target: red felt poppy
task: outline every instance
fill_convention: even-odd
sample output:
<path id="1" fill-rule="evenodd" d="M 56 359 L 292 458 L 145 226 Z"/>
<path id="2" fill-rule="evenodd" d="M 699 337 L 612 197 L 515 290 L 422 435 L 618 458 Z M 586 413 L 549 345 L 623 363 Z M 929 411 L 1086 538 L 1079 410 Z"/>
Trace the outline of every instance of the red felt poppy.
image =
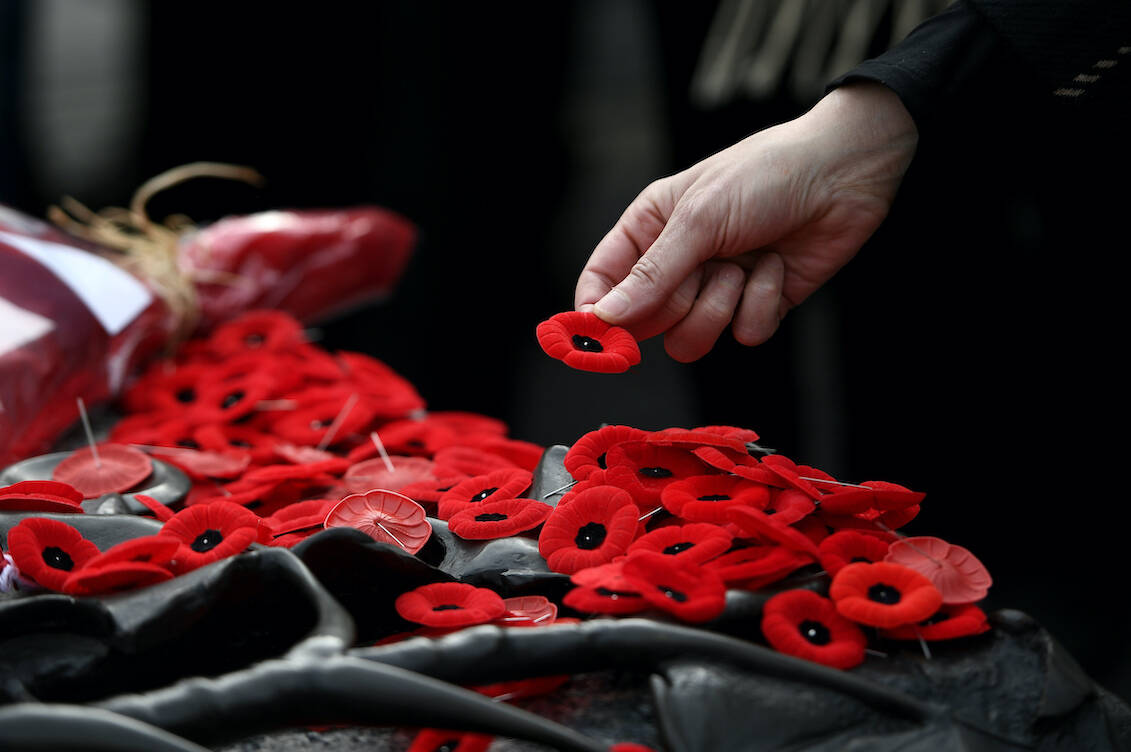
<path id="1" fill-rule="evenodd" d="M 152 473 L 152 462 L 146 454 L 135 448 L 119 444 L 102 444 L 96 448 L 97 457 L 89 446 L 78 449 L 62 460 L 55 468 L 52 475 L 54 480 L 72 486 L 86 498 L 95 498 L 105 494 L 122 492 L 135 487 Z"/>
<path id="2" fill-rule="evenodd" d="M 633 470 L 633 497 L 649 511 L 659 505 L 661 494 L 664 488 L 672 482 L 707 473 L 707 467 L 687 449 L 654 445 L 641 441 L 620 443 L 610 448 L 606 454 L 606 463 L 610 468 L 620 466 Z"/>
<path id="3" fill-rule="evenodd" d="M 290 315 L 276 310 L 254 310 L 239 315 L 217 327 L 207 339 L 207 347 L 214 355 L 222 357 L 239 354 L 252 350 L 267 352 L 292 348 L 304 341 L 302 325 Z"/>
<path id="4" fill-rule="evenodd" d="M 819 558 L 818 546 L 805 534 L 791 526 L 780 523 L 775 518 L 751 507 L 731 507 L 726 510 L 727 519 L 739 527 L 744 533 L 775 542 L 808 555 L 815 561 Z"/>
<path id="5" fill-rule="evenodd" d="M 731 506 L 745 505 L 761 509 L 766 507 L 770 499 L 770 491 L 767 486 L 734 476 L 733 475 L 700 475 L 673 482 L 661 491 L 661 502 L 666 509 L 677 516 L 690 521 L 720 524 L 726 522 L 725 509 Z"/>
<path id="6" fill-rule="evenodd" d="M 240 484 L 254 485 L 295 480 L 313 480 L 324 474 L 336 475 L 341 473 L 349 468 L 349 462 L 345 458 L 334 457 L 310 464 L 298 465 L 285 465 L 281 464 L 255 468 L 245 473 L 240 480 Z"/>
<path id="7" fill-rule="evenodd" d="M 502 598 L 492 590 L 462 583 L 446 582 L 421 586 L 400 595 L 395 602 L 396 611 L 405 620 L 431 627 L 456 628 L 486 623 L 505 615 L 506 607 Z"/>
<path id="8" fill-rule="evenodd" d="M 551 506 L 534 499 L 515 498 L 496 501 L 486 501 L 470 505 L 448 518 L 449 529 L 459 537 L 471 540 L 484 540 L 508 537 L 535 529 L 545 521 L 553 510 Z"/>
<path id="9" fill-rule="evenodd" d="M 131 561 L 119 561 L 104 564 L 94 565 L 89 563 L 68 576 L 63 585 L 63 592 L 70 595 L 80 596 L 103 595 L 130 591 L 146 587 L 171 579 L 174 575 L 169 569 L 162 565 Z"/>
<path id="10" fill-rule="evenodd" d="M 435 729 L 422 729 L 415 736 L 407 752 L 486 752 L 494 737 L 470 732 L 450 731 Z"/>
<path id="11" fill-rule="evenodd" d="M 621 373 L 640 362 L 640 351 L 636 340 L 628 330 L 611 325 L 589 312 L 569 311 L 556 314 L 537 326 L 536 335 L 543 352 L 575 369 L 603 373 Z"/>
<path id="12" fill-rule="evenodd" d="M 458 443 L 465 445 L 469 445 L 489 454 L 494 454 L 506 460 L 515 466 L 532 471 L 537 467 L 545 451 L 545 447 L 531 442 L 501 437 L 489 436 L 477 436 L 463 436 Z"/>
<path id="13" fill-rule="evenodd" d="M 238 380 L 220 381 L 203 385 L 198 388 L 198 397 L 195 403 L 194 414 L 198 415 L 200 422 L 216 422 L 227 423 L 237 421 L 250 415 L 257 410 L 259 403 L 270 398 L 275 387 L 271 378 L 264 374 L 254 373 Z"/>
<path id="14" fill-rule="evenodd" d="M 594 470 L 607 468 L 606 453 L 611 446 L 627 441 L 637 441 L 643 439 L 649 432 L 634 427 L 621 425 L 607 425 L 583 435 L 577 439 L 568 451 L 563 461 L 564 466 L 574 479 L 583 480 Z"/>
<path id="15" fill-rule="evenodd" d="M 866 481 L 862 484 L 872 491 L 874 498 L 874 507 L 879 510 L 886 511 L 902 510 L 920 504 L 925 498 L 926 494 L 912 491 L 898 484 L 882 481 Z"/>
<path id="16" fill-rule="evenodd" d="M 652 531 L 636 539 L 629 547 L 627 552 L 630 556 L 639 551 L 650 551 L 676 557 L 682 561 L 701 564 L 714 558 L 729 549 L 733 536 L 722 527 L 708 523 L 689 523 L 691 524 L 665 526 Z"/>
<path id="17" fill-rule="evenodd" d="M 241 552 L 259 538 L 259 516 L 240 505 L 226 501 L 216 501 L 208 504 L 198 504 L 184 509 L 165 522 L 159 535 L 176 538 L 181 543 L 175 559 L 174 570 L 178 573 L 183 573 Z"/>
<path id="18" fill-rule="evenodd" d="M 737 439 L 745 444 L 756 442 L 761 437 L 754 430 L 740 427 L 720 425 L 705 426 L 698 427 L 694 430 Z"/>
<path id="19" fill-rule="evenodd" d="M 763 457 L 760 463 L 761 467 L 776 476 L 779 481 L 778 485 L 794 489 L 803 493 L 811 499 L 818 500 L 822 495 L 822 491 L 807 479 L 802 467 L 783 455 L 774 454 Z"/>
<path id="20" fill-rule="evenodd" d="M 470 689 L 499 701 L 513 702 L 519 700 L 548 694 L 558 689 L 570 679 L 570 675 L 558 675 L 501 682 L 488 685 L 471 686 Z"/>
<path id="21" fill-rule="evenodd" d="M 432 533 L 432 528 L 422 507 L 411 499 L 396 492 L 377 489 L 361 494 L 350 495 L 343 499 L 328 513 L 325 523 L 326 527 L 353 527 L 364 532 L 376 541 L 395 545 L 414 555 L 426 544 Z"/>
<path id="22" fill-rule="evenodd" d="M 501 626 L 518 626 L 527 627 L 546 626 L 555 622 L 558 610 L 556 605 L 545 596 L 522 596 L 504 599 L 506 611 L 503 616 L 499 617 L 495 622 Z"/>
<path id="23" fill-rule="evenodd" d="M 613 486 L 598 486 L 579 493 L 569 504 L 556 506 L 543 525 L 539 540 L 539 550 L 551 570 L 567 574 L 611 561 L 614 557 L 624 554 L 637 533 L 639 512 L 630 494 Z"/>
<path id="24" fill-rule="evenodd" d="M 794 489 L 775 489 L 770 490 L 770 500 L 761 511 L 768 516 L 773 516 L 774 520 L 783 525 L 791 525 L 798 522 L 814 511 L 816 507 L 812 499 L 805 494 Z"/>
<path id="25" fill-rule="evenodd" d="M 471 476 L 483 475 L 498 470 L 515 468 L 515 464 L 501 456 L 472 447 L 454 445 L 438 450 L 432 458 L 435 465 L 435 475 L 440 476 L 462 475 Z"/>
<path id="26" fill-rule="evenodd" d="M 784 546 L 775 544 L 751 545 L 734 549 L 704 564 L 704 567 L 713 571 L 729 585 L 740 586 L 746 589 L 755 590 L 783 579 L 794 571 L 811 563 L 813 559 L 808 555 Z"/>
<path id="27" fill-rule="evenodd" d="M 902 565 L 881 562 L 877 563 L 853 563 L 842 568 L 832 580 L 829 593 L 841 614 L 856 622 L 884 628 L 889 628 L 925 620 L 942 605 L 942 595 L 928 579 L 918 572 Z"/>
<path id="28" fill-rule="evenodd" d="M 558 499 L 558 506 L 568 504 L 579 494 L 590 488 L 604 485 L 615 486 L 632 494 L 634 489 L 639 491 L 633 478 L 633 471 L 624 465 L 607 469 L 596 469 L 591 472 L 582 480 L 570 484 L 564 494 Z M 636 502 L 638 507 L 648 502 Z"/>
<path id="29" fill-rule="evenodd" d="M 622 568 L 623 575 L 642 595 L 651 605 L 672 614 L 681 620 L 698 623 L 708 621 L 720 615 L 725 607 L 726 588 L 724 582 L 713 571 L 691 563 L 680 561 L 675 557 L 648 551 L 632 553 L 625 561 Z"/>
<path id="30" fill-rule="evenodd" d="M 182 412 L 195 406 L 199 397 L 199 388 L 202 383 L 207 383 L 213 378 L 213 368 L 206 364 L 191 364 L 173 368 L 166 362 L 150 370 L 125 392 L 122 399 L 124 407 L 131 413 L 168 411 L 173 412 Z"/>
<path id="31" fill-rule="evenodd" d="M 992 578 L 984 565 L 968 550 L 936 537 L 920 536 L 900 539 L 890 544 L 883 561 L 902 565 L 921 573 L 941 591 L 944 604 L 957 604 L 972 603 L 985 597 L 992 583 Z"/>
<path id="32" fill-rule="evenodd" d="M 384 458 L 376 458 L 360 462 L 351 466 L 343 477 L 343 484 L 353 493 L 361 493 L 374 489 L 382 489 L 400 492 L 405 486 L 415 483 L 434 480 L 434 462 L 423 457 L 391 456 L 387 465 Z"/>
<path id="33" fill-rule="evenodd" d="M 336 446 L 348 440 L 356 434 L 365 433 L 375 418 L 375 412 L 367 401 L 361 399 L 351 400 L 351 394 L 344 397 L 322 400 L 288 412 L 272 423 L 271 430 L 280 439 L 302 445 L 321 446 L 323 440 L 329 438 L 329 446 Z M 331 427 L 335 427 L 334 434 L 329 434 Z"/>
<path id="34" fill-rule="evenodd" d="M 651 433 L 641 439 L 645 442 L 659 446 L 666 446 L 675 447 L 691 450 L 703 447 L 713 447 L 731 453 L 741 454 L 746 453 L 746 447 L 744 442 L 738 439 L 698 429 L 669 428 Z"/>
<path id="35" fill-rule="evenodd" d="M 852 515 L 864 512 L 872 507 L 874 500 L 874 495 L 870 489 L 851 487 L 838 487 L 820 497 L 818 502 L 822 511 L 832 514 L 843 515 Z"/>
<path id="36" fill-rule="evenodd" d="M 72 513 L 83 513 L 81 503 L 84 496 L 69 484 L 47 480 L 27 480 L 0 488 L 0 511 L 22 511 Z"/>
<path id="37" fill-rule="evenodd" d="M 275 461 L 277 447 L 280 442 L 274 435 L 250 426 L 226 424 L 209 424 L 193 429 L 192 436 L 198 448 L 209 451 L 220 452 L 234 450 L 247 451 L 253 464 L 261 464 Z"/>
<path id="38" fill-rule="evenodd" d="M 98 567 L 120 563 L 137 563 L 165 567 L 173 560 L 180 545 L 178 540 L 169 536 L 151 535 L 122 541 L 84 563 L 83 568 Z"/>
<path id="39" fill-rule="evenodd" d="M 441 519 L 448 520 L 457 513 L 489 499 L 495 501 L 519 497 L 530 487 L 533 476 L 531 472 L 520 468 L 509 467 L 491 471 L 485 474 L 476 475 L 460 482 L 442 495 L 438 502 L 438 515 Z"/>
<path id="40" fill-rule="evenodd" d="M 829 575 L 834 575 L 850 563 L 866 562 L 871 563 L 883 561 L 888 552 L 889 542 L 877 537 L 849 530 L 843 530 L 830 535 L 819 544 L 820 563 Z"/>
<path id="41" fill-rule="evenodd" d="M 99 553 L 99 549 L 72 526 L 57 520 L 45 518 L 30 517 L 22 520 L 8 532 L 7 541 L 8 551 L 21 577 L 32 580 L 44 588 L 61 592 L 67 577 Z"/>
<path id="42" fill-rule="evenodd" d="M 449 475 L 430 480 L 416 482 L 404 486 L 399 492 L 422 504 L 436 504 L 444 493 L 454 487 L 460 482 L 467 479 L 467 475 Z"/>
<path id="43" fill-rule="evenodd" d="M 648 603 L 641 594 L 639 588 L 631 584 L 623 575 L 623 560 L 580 570 L 571 575 L 571 580 L 576 586 L 565 594 L 562 602 L 565 606 L 583 613 L 596 613 L 612 615 L 623 615 L 640 612 L 648 608 Z"/>
<path id="44" fill-rule="evenodd" d="M 239 477 L 248 467 L 251 462 L 250 454 L 242 450 L 206 451 L 176 447 L 150 446 L 149 451 L 181 469 L 192 478 L 197 480 L 208 478 L 231 479 Z"/>
<path id="45" fill-rule="evenodd" d="M 864 662 L 867 639 L 860 627 L 840 614 L 832 601 L 812 591 L 804 589 L 793 589 L 773 595 L 763 606 L 762 631 L 770 645 L 780 652 L 839 669 L 849 669 Z"/>
<path id="46" fill-rule="evenodd" d="M 944 605 L 938 611 L 923 621 L 880 631 L 880 635 L 886 638 L 900 640 L 917 640 L 921 638 L 930 641 L 955 639 L 984 633 L 990 629 L 986 614 L 975 604 Z"/>
<path id="47" fill-rule="evenodd" d="M 302 531 L 309 533 L 315 532 L 324 528 L 325 519 L 329 513 L 340 501 L 335 499 L 310 499 L 290 504 L 276 511 L 265 519 L 265 524 L 270 528 L 272 537 L 277 538 L 287 534 L 292 534 Z"/>

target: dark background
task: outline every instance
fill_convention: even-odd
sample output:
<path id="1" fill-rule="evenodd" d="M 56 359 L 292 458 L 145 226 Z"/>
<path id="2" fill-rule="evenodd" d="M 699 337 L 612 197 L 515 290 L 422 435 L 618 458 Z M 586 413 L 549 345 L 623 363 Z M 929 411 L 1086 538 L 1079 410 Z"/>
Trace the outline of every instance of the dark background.
<path id="1" fill-rule="evenodd" d="M 537 322 L 572 305 L 572 284 L 593 246 L 642 187 L 763 127 L 801 114 L 819 96 L 788 86 L 709 109 L 691 103 L 689 85 L 715 8 L 710 3 L 616 2 L 462 4 L 321 2 L 294 12 L 267 5 L 206 2 L 6 2 L 0 2 L 0 201 L 38 216 L 65 192 L 94 207 L 126 204 L 134 186 L 168 168 L 198 159 L 252 165 L 269 179 L 262 190 L 210 181 L 183 186 L 153 201 L 153 216 L 183 211 L 199 221 L 271 208 L 382 204 L 406 214 L 422 233 L 414 258 L 393 298 L 319 327 L 320 345 L 370 352 L 410 378 L 434 409 L 474 410 L 506 419 L 517 439 L 566 444 L 605 421 L 656 429 L 674 425 L 732 424 L 758 429 L 767 445 L 851 481 L 889 479 L 928 493 L 923 513 L 909 532 L 938 535 L 975 551 L 996 577 L 990 605 L 1022 608 L 1046 624 L 1101 683 L 1131 696 L 1120 506 L 1125 503 L 1123 256 L 1126 252 L 1127 138 L 1103 113 L 1057 110 L 1010 60 L 948 109 L 925 135 L 892 214 L 858 257 L 819 294 L 788 317 L 772 342 L 751 351 L 724 337 L 712 353 L 691 366 L 671 362 L 656 341 L 645 343 L 643 365 L 620 377 L 575 373 L 542 355 L 532 335 Z M 89 50 L 98 66 L 65 65 L 97 27 L 118 43 L 118 63 Z M 885 49 L 888 28 L 881 24 L 869 54 Z"/>

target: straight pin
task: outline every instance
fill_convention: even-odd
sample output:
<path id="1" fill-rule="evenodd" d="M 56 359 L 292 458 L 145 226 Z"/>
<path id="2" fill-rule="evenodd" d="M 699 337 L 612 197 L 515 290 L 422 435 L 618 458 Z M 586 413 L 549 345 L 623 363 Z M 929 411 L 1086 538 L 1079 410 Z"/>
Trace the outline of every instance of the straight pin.
<path id="1" fill-rule="evenodd" d="M 392 533 L 385 526 L 378 522 L 377 521 L 376 525 L 383 531 L 387 534 L 402 548 L 406 548 L 405 544 L 404 544 Z"/>
<path id="2" fill-rule="evenodd" d="M 76 397 L 77 404 L 80 415 L 89 446 L 97 467 L 101 469 L 102 465 L 96 444 L 91 424 L 86 410 L 84 400 L 80 397 Z"/>
<path id="3" fill-rule="evenodd" d="M 387 470 L 391 473 L 395 471 L 393 464 L 377 432 L 373 431 L 370 435 L 371 440 L 375 445 Z"/>
<path id="4" fill-rule="evenodd" d="M 325 449 L 330 443 L 346 418 L 352 410 L 358 399 L 358 395 L 354 393 L 347 399 L 342 408 L 334 419 L 316 448 L 321 451 Z"/>
<path id="5" fill-rule="evenodd" d="M 811 477 L 799 476 L 800 479 L 812 482 L 824 483 L 869 490 L 873 490 L 872 487 L 840 481 Z"/>
<path id="6" fill-rule="evenodd" d="M 574 480 L 569 483 L 547 493 L 540 498 L 545 499 L 549 497 L 562 492 L 571 488 L 580 481 Z"/>
<path id="7" fill-rule="evenodd" d="M 638 518 L 638 521 L 642 521 L 654 515 L 663 510 L 662 505 L 648 512 L 642 516 Z"/>

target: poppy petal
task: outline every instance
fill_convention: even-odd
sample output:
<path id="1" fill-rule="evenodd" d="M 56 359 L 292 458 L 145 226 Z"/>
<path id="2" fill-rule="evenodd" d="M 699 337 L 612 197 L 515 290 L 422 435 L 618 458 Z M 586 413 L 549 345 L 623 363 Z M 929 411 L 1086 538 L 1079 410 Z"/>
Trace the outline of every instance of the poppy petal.
<path id="1" fill-rule="evenodd" d="M 326 527 L 353 527 L 364 532 L 376 541 L 396 545 L 411 554 L 417 553 L 431 537 L 432 528 L 426 517 L 424 509 L 411 499 L 396 492 L 377 489 L 363 494 L 353 494 L 343 499 L 328 513 L 325 523 Z"/>

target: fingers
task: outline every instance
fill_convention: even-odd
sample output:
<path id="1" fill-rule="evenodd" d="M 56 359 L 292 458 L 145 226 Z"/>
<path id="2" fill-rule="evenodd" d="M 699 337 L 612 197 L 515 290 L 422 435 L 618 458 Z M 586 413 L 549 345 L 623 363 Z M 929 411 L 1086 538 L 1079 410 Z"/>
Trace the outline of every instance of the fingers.
<path id="1" fill-rule="evenodd" d="M 761 344 L 771 337 L 788 309 L 788 305 L 783 297 L 785 266 L 781 256 L 771 252 L 763 255 L 759 258 L 746 281 L 733 323 L 732 330 L 735 339 L 744 345 L 753 346 Z"/>
<path id="2" fill-rule="evenodd" d="M 743 293 L 746 274 L 736 263 L 707 263 L 701 290 L 689 311 L 665 336 L 665 349 L 673 359 L 683 362 L 690 362 L 703 356 L 712 348 L 720 335 L 731 322 Z"/>
<path id="3" fill-rule="evenodd" d="M 611 323 L 629 327 L 654 313 L 699 266 L 717 252 L 717 230 L 725 215 L 725 203 L 709 192 L 704 196 L 689 191 L 674 208 L 669 219 L 654 240 L 615 286 L 596 302 L 593 311 L 601 318 Z"/>
<path id="4" fill-rule="evenodd" d="M 638 260 L 660 235 L 677 200 L 676 192 L 681 188 L 672 179 L 653 182 L 629 205 L 616 224 L 597 245 L 579 276 L 575 291 L 575 308 L 588 311 L 617 284 L 625 278 Z"/>

